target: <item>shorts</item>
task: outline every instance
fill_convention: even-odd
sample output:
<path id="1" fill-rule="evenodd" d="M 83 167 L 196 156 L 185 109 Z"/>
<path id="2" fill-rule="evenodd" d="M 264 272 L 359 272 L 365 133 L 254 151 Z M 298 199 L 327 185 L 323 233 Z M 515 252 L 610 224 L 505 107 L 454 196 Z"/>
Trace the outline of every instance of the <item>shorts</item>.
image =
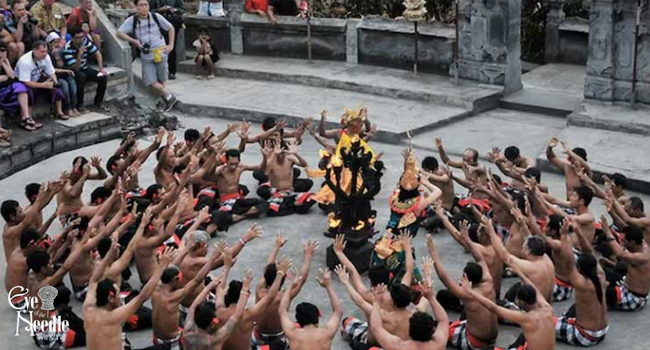
<path id="1" fill-rule="evenodd" d="M 643 309 L 649 299 L 650 295 L 642 296 L 636 293 L 630 291 L 623 285 L 621 286 L 615 286 L 616 296 L 616 303 L 614 306 L 615 309 L 625 311 L 639 311 Z"/>
<path id="2" fill-rule="evenodd" d="M 300 193 L 289 191 L 274 191 L 271 197 L 268 201 L 269 206 L 268 215 L 273 216 L 280 216 L 289 215 L 294 213 L 305 214 L 309 209 L 316 202 L 310 199 L 312 194 L 309 192 Z"/>
<path id="3" fill-rule="evenodd" d="M 552 302 L 558 302 L 568 300 L 572 296 L 574 289 L 571 284 L 563 281 L 556 277 L 555 278 L 555 282 L 553 292 L 553 297 Z"/>
<path id="4" fill-rule="evenodd" d="M 478 349 L 493 348 L 496 339 L 492 339 L 488 341 L 481 340 L 471 335 L 467 330 L 467 320 L 458 320 L 451 323 L 449 327 L 449 333 L 448 344 L 456 348 L 463 350 L 471 350 Z"/>
<path id="5" fill-rule="evenodd" d="M 347 317 L 343 319 L 342 324 L 343 329 L 344 339 L 351 343 L 360 343 L 367 344 L 367 342 L 369 327 L 368 323 L 353 317 Z"/>
<path id="6" fill-rule="evenodd" d="M 246 198 L 237 194 L 237 198 L 222 199 L 220 208 L 212 213 L 212 223 L 216 225 L 219 231 L 228 231 L 229 227 L 233 224 L 233 215 L 245 215 L 253 208 L 257 208 L 257 214 L 265 213 L 268 209 L 268 203 L 255 198 Z"/>
<path id="7" fill-rule="evenodd" d="M 167 81 L 168 75 L 168 68 L 167 57 L 163 55 L 162 62 L 156 63 L 152 60 L 144 60 L 141 62 L 142 66 L 142 79 L 146 87 L 158 82 L 163 83 Z"/>
<path id="8" fill-rule="evenodd" d="M 289 345 L 287 339 L 283 331 L 276 334 L 265 334 L 259 333 L 255 328 L 251 335 L 251 350 L 289 350 Z"/>
<path id="9" fill-rule="evenodd" d="M 564 316 L 555 319 L 555 327 L 556 339 L 571 345 L 588 347 L 597 345 L 604 340 L 609 328 L 609 326 L 597 331 L 586 330 L 577 323 L 576 318 L 571 318 Z"/>

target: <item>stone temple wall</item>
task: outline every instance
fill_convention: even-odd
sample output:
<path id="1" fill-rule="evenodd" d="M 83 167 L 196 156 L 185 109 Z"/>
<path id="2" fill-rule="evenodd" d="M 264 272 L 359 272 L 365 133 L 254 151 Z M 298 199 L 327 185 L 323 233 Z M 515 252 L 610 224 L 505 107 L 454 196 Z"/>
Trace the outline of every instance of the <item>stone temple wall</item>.
<path id="1" fill-rule="evenodd" d="M 630 101 L 632 97 L 632 91 L 634 71 L 635 37 L 637 18 L 637 0 L 593 0 L 590 16 L 589 50 L 587 68 L 587 78 L 585 84 L 585 97 L 592 99 L 604 101 Z M 642 10 L 640 16 L 640 28 L 638 40 L 636 66 L 636 101 L 650 103 L 650 0 L 643 0 Z"/>

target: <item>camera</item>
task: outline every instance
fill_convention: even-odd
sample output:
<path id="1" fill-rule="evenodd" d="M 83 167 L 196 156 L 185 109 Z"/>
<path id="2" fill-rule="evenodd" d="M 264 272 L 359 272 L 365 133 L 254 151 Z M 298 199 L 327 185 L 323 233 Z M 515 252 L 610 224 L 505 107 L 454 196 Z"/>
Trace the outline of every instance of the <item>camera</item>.
<path id="1" fill-rule="evenodd" d="M 150 52 L 150 45 L 148 42 L 147 44 L 143 44 L 141 49 L 141 53 L 144 54 L 149 54 Z"/>
<path id="2" fill-rule="evenodd" d="M 28 16 L 28 22 L 34 25 L 38 25 L 38 20 L 35 18 L 31 16 Z"/>

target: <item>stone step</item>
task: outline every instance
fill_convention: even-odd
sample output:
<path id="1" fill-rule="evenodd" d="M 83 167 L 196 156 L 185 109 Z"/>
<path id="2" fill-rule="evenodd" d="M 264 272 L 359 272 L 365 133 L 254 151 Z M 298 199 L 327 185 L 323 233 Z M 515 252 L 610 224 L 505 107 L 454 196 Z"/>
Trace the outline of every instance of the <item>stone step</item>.
<path id="1" fill-rule="evenodd" d="M 628 177 L 628 190 L 650 194 L 650 157 L 647 156 L 650 149 L 650 138 L 625 132 L 602 130 L 572 126 L 568 126 L 557 135 L 560 140 L 567 142 L 570 147 L 582 147 L 587 151 L 589 164 L 598 179 L 603 174 L 610 175 L 617 172 Z M 537 158 L 538 167 L 551 172 L 560 172 L 548 161 L 544 150 Z M 556 150 L 556 154 L 561 157 L 561 148 Z"/>
<path id="2" fill-rule="evenodd" d="M 525 112 L 557 116 L 558 117 L 565 117 L 578 108 L 583 99 L 579 96 L 559 92 L 527 87 L 502 99 L 499 104 L 501 108 Z"/>
<path id="3" fill-rule="evenodd" d="M 577 110 L 568 116 L 568 124 L 572 126 L 606 130 L 646 136 L 650 135 L 650 106 L 638 103 L 631 109 L 629 104 L 619 104 L 615 105 L 588 100 L 581 104 Z"/>
<path id="4" fill-rule="evenodd" d="M 335 89 L 401 99 L 449 105 L 477 111 L 489 110 L 496 107 L 503 87 L 473 82 L 461 79 L 458 85 L 454 84 L 453 79 L 447 76 L 423 73 L 416 75 L 408 71 L 367 65 L 325 61 L 310 61 L 299 59 L 279 58 L 222 54 L 221 59 L 216 65 L 216 76 L 233 78 L 269 81 Z M 196 72 L 194 60 L 190 59 L 179 64 L 179 71 L 192 74 Z"/>

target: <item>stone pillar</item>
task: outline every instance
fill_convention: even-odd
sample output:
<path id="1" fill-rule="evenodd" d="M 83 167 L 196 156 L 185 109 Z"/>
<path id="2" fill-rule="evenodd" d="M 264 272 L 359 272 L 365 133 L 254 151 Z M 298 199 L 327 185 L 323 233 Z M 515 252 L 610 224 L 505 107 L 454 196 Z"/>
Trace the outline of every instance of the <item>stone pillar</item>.
<path id="1" fill-rule="evenodd" d="M 608 101 L 613 101 L 614 95 L 614 48 L 613 43 L 614 33 L 614 21 L 615 11 L 614 7 L 616 0 L 593 0 L 591 5 L 590 18 L 589 49 L 584 94 L 586 98 Z"/>
<path id="2" fill-rule="evenodd" d="M 650 105 L 650 0 L 644 0 L 640 16 L 640 26 L 637 51 L 637 71 L 636 100 Z"/>
<path id="3" fill-rule="evenodd" d="M 361 22 L 361 19 L 348 19 L 347 23 L 346 32 L 346 63 L 352 63 L 357 64 L 358 62 L 358 27 Z"/>
<path id="4" fill-rule="evenodd" d="M 459 44 L 459 77 L 474 80 L 485 83 L 504 85 L 504 90 L 509 93 L 521 89 L 520 36 L 521 8 L 520 0 L 460 0 L 458 17 L 459 35 L 457 39 Z"/>
<path id="5" fill-rule="evenodd" d="M 614 57 L 613 61 L 614 93 L 613 99 L 621 101 L 630 101 L 631 99 L 634 64 L 635 31 L 636 25 L 637 0 L 616 0 L 615 3 L 613 43 L 613 49 Z"/>
<path id="6" fill-rule="evenodd" d="M 561 0 L 547 0 L 545 4 L 548 10 L 546 19 L 545 52 L 545 63 L 557 62 L 560 54 L 560 44 L 559 27 L 564 17 L 563 6 L 565 1 Z"/>
<path id="7" fill-rule="evenodd" d="M 237 12 L 229 14 L 230 37 L 231 45 L 231 53 L 236 54 L 243 54 L 243 36 L 242 31 L 241 20 L 242 14 Z"/>

